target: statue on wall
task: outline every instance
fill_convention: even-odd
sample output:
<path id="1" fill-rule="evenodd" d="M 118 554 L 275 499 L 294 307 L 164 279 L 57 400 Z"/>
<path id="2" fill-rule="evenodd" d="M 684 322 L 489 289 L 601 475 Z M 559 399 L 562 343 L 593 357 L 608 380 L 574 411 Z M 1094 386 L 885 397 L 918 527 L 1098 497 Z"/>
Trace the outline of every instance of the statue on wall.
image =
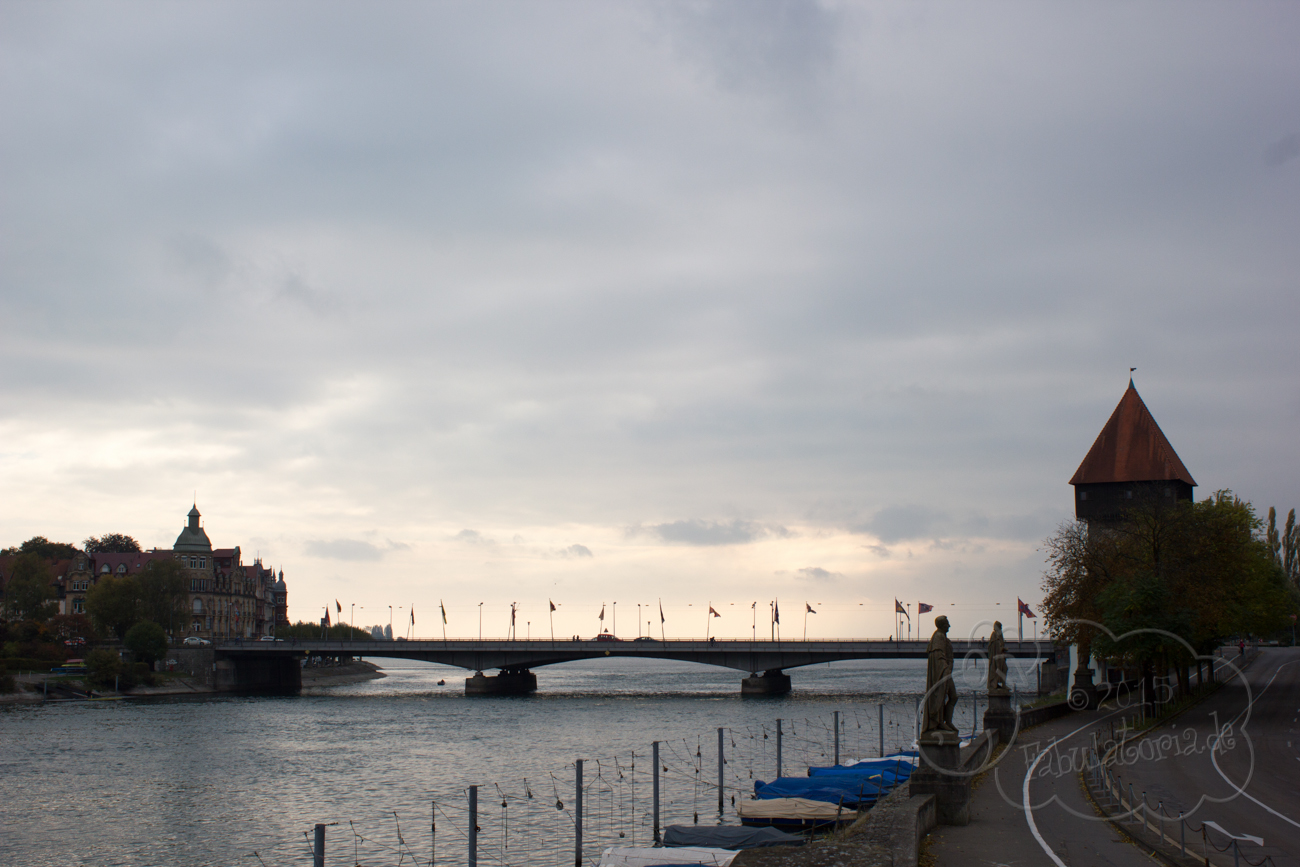
<path id="1" fill-rule="evenodd" d="M 946 616 L 941 615 L 935 619 L 936 629 L 927 646 L 927 666 L 926 689 L 922 733 L 937 731 L 956 733 L 957 729 L 952 722 L 953 714 L 958 698 L 953 676 L 954 661 L 952 645 L 947 636 L 950 625 Z"/>
<path id="2" fill-rule="evenodd" d="M 1003 635 L 1001 621 L 995 621 L 992 633 L 988 641 L 988 663 L 987 688 L 990 694 L 1007 691 L 1007 676 L 1006 647 Z"/>

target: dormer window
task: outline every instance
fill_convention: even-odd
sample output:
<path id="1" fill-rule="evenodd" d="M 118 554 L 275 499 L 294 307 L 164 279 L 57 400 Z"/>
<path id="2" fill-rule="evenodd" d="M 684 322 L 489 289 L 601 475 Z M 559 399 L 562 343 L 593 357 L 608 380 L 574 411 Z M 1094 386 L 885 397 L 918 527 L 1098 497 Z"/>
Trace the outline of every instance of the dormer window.
<path id="1" fill-rule="evenodd" d="M 119 564 L 116 570 L 118 574 L 124 574 L 127 572 L 127 568 L 125 564 Z"/>
<path id="2" fill-rule="evenodd" d="M 109 574 L 111 571 L 109 564 L 104 564 L 101 568 L 101 574 Z"/>

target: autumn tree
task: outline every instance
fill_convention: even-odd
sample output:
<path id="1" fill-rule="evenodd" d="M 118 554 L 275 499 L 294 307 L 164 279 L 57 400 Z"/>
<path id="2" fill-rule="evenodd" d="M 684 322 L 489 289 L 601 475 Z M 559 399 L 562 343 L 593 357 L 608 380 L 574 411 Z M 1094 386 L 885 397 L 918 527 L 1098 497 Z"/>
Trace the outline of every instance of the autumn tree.
<path id="1" fill-rule="evenodd" d="M 138 660 L 150 665 L 167 654 L 167 639 L 163 629 L 160 625 L 152 621 L 145 620 L 137 623 L 126 632 L 123 641 L 124 645 L 133 652 Z"/>
<path id="2" fill-rule="evenodd" d="M 150 560 L 137 576 L 138 596 L 137 617 L 157 623 L 169 632 L 174 632 L 177 625 L 186 623 L 188 595 L 187 581 L 183 567 L 174 559 Z"/>

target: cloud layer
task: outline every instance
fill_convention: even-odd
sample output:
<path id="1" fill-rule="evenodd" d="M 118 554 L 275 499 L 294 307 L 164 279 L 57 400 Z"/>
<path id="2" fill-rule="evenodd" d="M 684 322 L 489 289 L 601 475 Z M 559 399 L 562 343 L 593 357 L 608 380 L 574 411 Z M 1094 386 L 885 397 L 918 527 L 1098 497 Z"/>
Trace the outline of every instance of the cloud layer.
<path id="1" fill-rule="evenodd" d="M 1300 292 L 1300 166 L 1294 96 L 1300 11 L 1285 4 L 1176 13 L 1156 4 L 1080 9 L 1019 4 L 977 9 L 828 3 L 405 5 L 198 3 L 169 6 L 123 3 L 106 8 L 12 3 L 0 9 L 0 328 L 0 543 L 126 531 L 148 545 L 170 545 L 195 492 L 215 543 L 240 545 L 283 567 L 301 617 L 337 596 L 369 606 L 499 603 L 564 595 L 566 612 L 610 598 L 753 601 L 829 576 L 880 622 L 824 612 L 824 629 L 888 629 L 894 595 L 975 600 L 1037 596 L 1040 539 L 1072 513 L 1068 480 L 1137 367 L 1139 389 L 1204 492 L 1227 486 L 1262 505 L 1296 506 Z"/>

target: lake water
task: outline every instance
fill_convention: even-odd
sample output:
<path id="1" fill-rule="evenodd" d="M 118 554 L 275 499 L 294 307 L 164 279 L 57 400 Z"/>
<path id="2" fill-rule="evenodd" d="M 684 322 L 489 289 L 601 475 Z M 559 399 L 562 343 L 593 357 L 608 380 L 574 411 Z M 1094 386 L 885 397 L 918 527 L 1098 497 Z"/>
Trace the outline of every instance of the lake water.
<path id="1" fill-rule="evenodd" d="M 468 786 L 479 785 L 480 864 L 572 864 L 575 759 L 584 759 L 584 863 L 596 863 L 603 845 L 649 842 L 652 741 L 661 741 L 662 823 L 717 823 L 717 728 L 724 728 L 726 823 L 736 823 L 731 798 L 776 775 L 776 720 L 781 719 L 784 775 L 803 775 L 808 765 L 833 762 L 833 712 L 840 711 L 841 759 L 878 755 L 880 707 L 884 706 L 887 751 L 912 743 L 917 695 L 924 686 L 924 660 L 846 662 L 791 670 L 795 691 L 784 697 L 741 698 L 738 672 L 668 661 L 628 660 L 578 662 L 538 669 L 539 692 L 529 697 L 465 697 L 464 671 L 415 661 L 375 660 L 389 676 L 359 684 L 306 691 L 301 697 L 207 697 L 7 706 L 0 713 L 0 863 L 32 865 L 280 865 L 312 863 L 304 834 L 316 823 L 327 823 L 327 864 L 465 864 Z M 970 691 L 984 688 L 981 668 L 961 675 L 956 723 L 966 731 L 973 723 Z"/>

